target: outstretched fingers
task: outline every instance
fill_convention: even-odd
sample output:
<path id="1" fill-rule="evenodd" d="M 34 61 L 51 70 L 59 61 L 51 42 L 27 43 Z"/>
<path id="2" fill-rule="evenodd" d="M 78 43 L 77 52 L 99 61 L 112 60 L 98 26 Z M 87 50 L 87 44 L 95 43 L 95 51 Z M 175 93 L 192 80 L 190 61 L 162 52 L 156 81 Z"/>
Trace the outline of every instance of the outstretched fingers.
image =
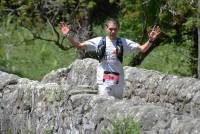
<path id="1" fill-rule="evenodd" d="M 151 33 L 152 33 L 157 36 L 158 35 L 159 35 L 161 31 L 160 32 L 160 27 L 155 25 L 154 26 L 152 29 Z"/>
<path id="2" fill-rule="evenodd" d="M 150 40 L 153 41 L 157 39 L 160 34 L 161 30 L 160 32 L 160 27 L 155 25 L 154 25 L 150 32 L 148 34 Z"/>
<path id="3" fill-rule="evenodd" d="M 160 31 L 160 27 L 155 25 L 154 25 L 152 29 L 152 31 Z"/>
<path id="4" fill-rule="evenodd" d="M 60 28 L 61 32 L 65 35 L 67 35 L 70 30 L 68 26 L 62 21 L 61 23 L 60 21 Z"/>
<path id="5" fill-rule="evenodd" d="M 155 30 L 156 34 L 159 35 L 161 33 L 160 28 L 158 25 Z"/>

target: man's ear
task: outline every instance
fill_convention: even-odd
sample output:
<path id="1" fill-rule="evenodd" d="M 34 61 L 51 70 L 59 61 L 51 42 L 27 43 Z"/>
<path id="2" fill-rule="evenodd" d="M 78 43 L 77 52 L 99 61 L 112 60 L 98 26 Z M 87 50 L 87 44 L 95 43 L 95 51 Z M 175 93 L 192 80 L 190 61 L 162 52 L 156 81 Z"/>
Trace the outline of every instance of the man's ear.
<path id="1" fill-rule="evenodd" d="M 104 26 L 104 30 L 107 30 L 107 26 Z"/>

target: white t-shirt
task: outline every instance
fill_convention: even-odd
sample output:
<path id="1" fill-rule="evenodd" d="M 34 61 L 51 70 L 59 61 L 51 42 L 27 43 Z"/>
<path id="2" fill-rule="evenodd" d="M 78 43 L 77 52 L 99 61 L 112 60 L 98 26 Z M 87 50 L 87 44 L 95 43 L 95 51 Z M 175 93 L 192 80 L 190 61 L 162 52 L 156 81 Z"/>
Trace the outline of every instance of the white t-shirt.
<path id="1" fill-rule="evenodd" d="M 110 40 L 107 36 L 106 39 L 106 58 L 103 58 L 102 62 L 100 63 L 99 64 L 97 68 L 97 84 L 104 84 L 109 85 L 118 84 L 123 87 L 124 85 L 124 72 L 122 64 L 117 57 L 116 52 L 116 41 L 118 40 Z M 123 54 L 124 56 L 130 52 L 137 51 L 138 51 L 138 48 L 139 44 L 130 40 L 124 38 L 120 38 L 122 42 L 123 48 Z M 91 39 L 84 42 L 85 45 L 86 43 L 86 51 L 96 51 L 99 43 L 102 38 L 103 37 L 98 37 Z M 119 73 L 119 81 L 118 83 L 114 82 L 111 80 L 105 82 L 103 80 L 105 76 L 104 73 L 105 71 L 110 72 L 114 72 Z"/>

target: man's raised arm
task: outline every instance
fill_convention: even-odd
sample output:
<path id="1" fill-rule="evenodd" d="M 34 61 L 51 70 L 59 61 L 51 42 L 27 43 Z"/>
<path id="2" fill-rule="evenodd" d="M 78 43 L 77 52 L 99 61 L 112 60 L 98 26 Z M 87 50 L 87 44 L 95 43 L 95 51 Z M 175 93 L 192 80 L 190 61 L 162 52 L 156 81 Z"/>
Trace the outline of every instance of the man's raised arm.
<path id="1" fill-rule="evenodd" d="M 158 37 L 160 34 L 160 30 L 159 26 L 154 26 L 150 33 L 148 34 L 149 40 L 145 43 L 143 45 L 139 46 L 140 51 L 144 53 L 145 52 L 150 48 L 153 43 Z"/>
<path id="2" fill-rule="evenodd" d="M 70 33 L 70 29 L 69 26 L 65 25 L 64 21 L 63 23 L 62 21 L 60 24 L 60 29 L 64 36 L 67 37 L 67 38 L 73 46 L 74 46 L 79 49 L 85 49 L 85 47 L 86 47 L 84 43 L 81 43 L 78 41 L 79 40 L 73 37 L 68 33 Z"/>

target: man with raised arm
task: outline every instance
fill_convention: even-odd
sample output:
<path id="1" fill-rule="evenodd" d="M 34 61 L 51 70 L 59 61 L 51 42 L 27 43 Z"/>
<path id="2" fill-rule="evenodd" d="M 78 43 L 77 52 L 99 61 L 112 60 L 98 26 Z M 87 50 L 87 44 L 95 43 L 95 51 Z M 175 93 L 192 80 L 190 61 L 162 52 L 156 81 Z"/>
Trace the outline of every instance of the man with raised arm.
<path id="1" fill-rule="evenodd" d="M 68 26 L 67 26 L 63 23 L 61 23 L 61 31 L 74 46 L 79 49 L 83 49 L 86 51 L 94 51 L 99 61 L 99 65 L 97 67 L 97 77 L 98 93 L 99 95 L 108 96 L 112 96 L 116 98 L 121 99 L 122 97 L 125 83 L 124 80 L 124 72 L 122 64 L 123 60 L 123 56 L 131 52 L 135 52 L 139 51 L 141 52 L 145 52 L 150 48 L 153 43 L 158 37 L 160 33 L 160 29 L 157 25 L 152 29 L 148 35 L 149 38 L 147 42 L 142 45 L 128 39 L 120 37 L 117 36 L 119 28 L 119 24 L 115 19 L 111 18 L 105 22 L 105 30 L 108 36 L 104 37 L 98 37 L 90 39 L 81 43 L 75 38 L 69 35 L 70 31 L 70 30 Z"/>

